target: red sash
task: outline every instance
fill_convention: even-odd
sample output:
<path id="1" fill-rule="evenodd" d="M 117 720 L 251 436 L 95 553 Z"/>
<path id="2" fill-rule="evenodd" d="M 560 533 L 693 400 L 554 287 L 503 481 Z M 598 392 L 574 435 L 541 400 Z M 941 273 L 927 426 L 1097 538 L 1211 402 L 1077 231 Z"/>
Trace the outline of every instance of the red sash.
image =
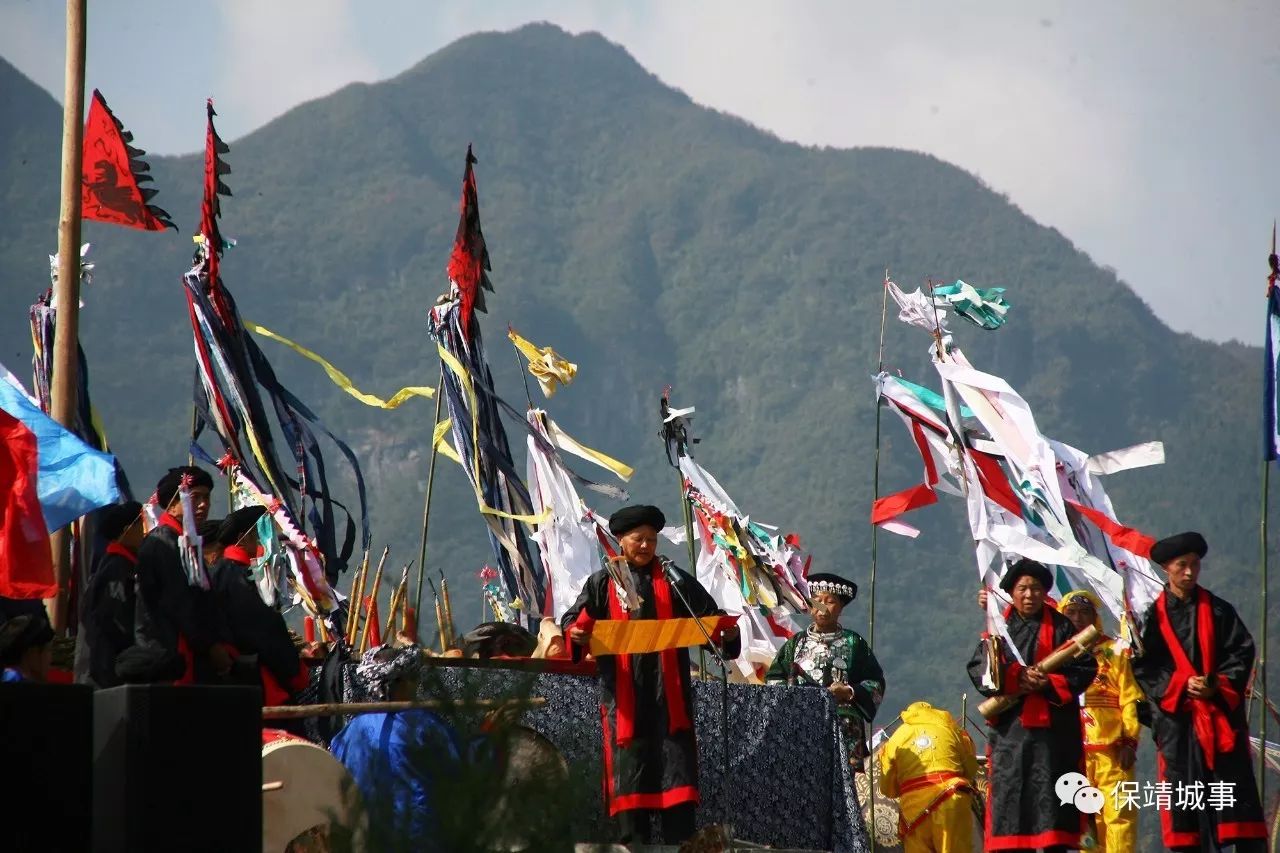
<path id="1" fill-rule="evenodd" d="M 1173 629 L 1168 617 L 1165 592 L 1156 599 L 1156 611 L 1161 633 L 1176 668 L 1159 706 L 1167 713 L 1176 713 L 1185 699 L 1192 716 L 1193 730 L 1204 754 L 1207 767 L 1212 771 L 1217 754 L 1230 752 L 1235 747 L 1236 735 L 1221 707 L 1211 699 L 1201 699 L 1184 696 L 1185 685 L 1191 677 L 1201 675 L 1194 668 Z M 1198 588 L 1196 602 L 1196 632 L 1203 665 L 1208 673 L 1212 673 L 1215 666 L 1215 634 L 1208 594 L 1203 588 Z"/>
<path id="2" fill-rule="evenodd" d="M 1024 695 L 1020 719 L 1024 728 L 1048 728 L 1050 724 L 1050 707 L 1047 698 L 1041 690 Z M 1041 612 L 1041 621 L 1033 663 L 1038 663 L 1054 651 L 1054 625 L 1049 609 L 1046 605 Z M 1017 678 L 1023 668 L 1015 662 L 1010 666 L 1009 676 L 1012 681 L 1005 689 L 1016 690 Z M 1006 621 L 1014 610 L 1010 605 L 1003 611 Z"/>
<path id="3" fill-rule="evenodd" d="M 632 655 L 616 655 L 615 697 L 617 716 L 616 740 L 619 748 L 627 748 L 633 740 L 635 717 L 635 687 L 633 677 Z M 668 717 L 668 732 L 673 733 L 692 728 L 681 683 L 677 649 L 669 649 L 659 653 Z M 672 591 L 659 559 L 655 558 L 648 569 L 651 574 L 657 619 L 673 619 Z M 610 580 L 609 619 L 626 620 L 631 616 L 622 607 L 615 584 Z M 584 610 L 577 621 L 579 628 L 589 621 Z"/>

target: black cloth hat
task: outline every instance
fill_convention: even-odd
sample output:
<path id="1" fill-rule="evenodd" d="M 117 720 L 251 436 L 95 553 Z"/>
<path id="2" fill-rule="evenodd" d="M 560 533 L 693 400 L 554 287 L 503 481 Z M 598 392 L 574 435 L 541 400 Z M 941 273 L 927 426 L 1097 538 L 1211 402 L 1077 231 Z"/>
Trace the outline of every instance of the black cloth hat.
<path id="1" fill-rule="evenodd" d="M 217 538 L 218 531 L 224 519 L 206 519 L 206 521 L 202 522 L 197 525 L 197 532 L 203 543 L 215 543 Z"/>
<path id="2" fill-rule="evenodd" d="M 633 505 L 619 509 L 609 517 L 609 532 L 616 537 L 621 536 L 640 526 L 648 525 L 659 531 L 665 526 L 665 516 L 658 507 L 647 505 Z"/>
<path id="3" fill-rule="evenodd" d="M 485 659 L 497 656 L 514 657 L 530 657 L 537 645 L 537 639 L 526 629 L 516 624 L 500 622 L 483 623 L 462 637 L 460 644 L 466 658 L 476 657 Z"/>
<path id="4" fill-rule="evenodd" d="M 856 598 L 858 586 L 854 583 L 831 573 L 815 573 L 808 576 L 807 580 L 811 597 L 821 593 L 831 593 L 837 596 L 841 601 L 842 605 L 847 605 Z"/>
<path id="5" fill-rule="evenodd" d="M 12 618 L 0 625 L 0 664 L 9 664 L 16 663 L 28 649 L 41 647 L 50 643 L 54 638 L 54 632 L 44 611 L 38 613 L 34 612 Z"/>
<path id="6" fill-rule="evenodd" d="M 230 513 L 220 524 L 216 538 L 217 542 L 225 547 L 237 544 L 248 531 L 255 526 L 265 512 L 265 508 L 260 505 L 240 508 Z"/>
<path id="7" fill-rule="evenodd" d="M 191 479 L 191 486 L 212 489 L 214 484 L 211 475 L 199 467 L 193 466 L 181 466 L 170 469 L 159 481 L 156 487 L 157 501 L 162 510 L 168 507 L 177 493 L 183 476 L 189 475 Z"/>
<path id="8" fill-rule="evenodd" d="M 1008 593 L 1012 593 L 1013 588 L 1019 578 L 1026 576 L 1030 576 L 1038 580 L 1047 591 L 1053 588 L 1053 576 L 1049 569 L 1041 563 L 1024 557 L 1009 567 L 1000 583 L 1000 588 Z"/>
<path id="9" fill-rule="evenodd" d="M 1153 562 L 1162 565 L 1186 554 L 1194 553 L 1202 558 L 1207 554 L 1208 548 L 1207 542 L 1199 532 L 1185 532 L 1160 540 L 1152 546 L 1150 555 Z"/>
<path id="10" fill-rule="evenodd" d="M 103 509 L 99 514 L 98 521 L 98 528 L 103 537 L 108 540 L 117 540 L 139 517 L 143 507 L 138 501 L 130 501 L 125 503 L 112 505 Z"/>

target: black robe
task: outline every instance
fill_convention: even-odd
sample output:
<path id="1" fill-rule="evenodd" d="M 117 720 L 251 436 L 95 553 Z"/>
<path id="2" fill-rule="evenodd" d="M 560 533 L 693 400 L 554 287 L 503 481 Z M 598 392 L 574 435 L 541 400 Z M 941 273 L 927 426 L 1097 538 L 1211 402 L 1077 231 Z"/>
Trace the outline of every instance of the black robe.
<path id="1" fill-rule="evenodd" d="M 1093 654 L 1075 658 L 1049 676 L 1050 686 L 1039 693 L 1020 698 L 1011 709 L 988 721 L 988 790 L 984 850 L 1033 849 L 1055 846 L 1080 847 L 1086 816 L 1071 803 L 1061 804 L 1054 784 L 1063 773 L 1084 771 L 1083 733 L 1077 698 L 1095 678 L 1097 665 Z M 1028 666 L 1038 662 L 1077 633 L 1068 619 L 1046 605 L 1040 618 L 1028 620 L 1013 612 L 1007 616 L 1009 634 Z M 974 686 L 985 696 L 1001 695 L 983 684 L 983 676 L 987 669 L 986 643 L 980 643 L 967 668 Z M 1000 642 L 1004 693 L 1016 693 L 1021 669 L 1002 638 Z M 1035 695 L 1042 696 L 1047 706 L 1048 726 L 1026 726 L 1023 719 L 1035 712 L 1027 703 Z M 1051 620 L 1051 638 L 1047 651 L 1040 642 L 1042 619 Z"/>
<path id="2" fill-rule="evenodd" d="M 693 727 L 671 733 L 660 653 L 630 655 L 634 693 L 634 734 L 630 745 L 624 748 L 618 745 L 617 656 L 601 656 L 598 661 L 604 747 L 605 799 L 610 816 L 633 809 L 662 809 L 699 801 L 696 741 Z M 561 627 L 568 628 L 583 614 L 592 619 L 610 619 L 611 580 L 608 571 L 602 569 L 588 578 L 579 597 L 561 619 Z M 712 597 L 695 578 L 669 563 L 670 570 L 690 607 L 686 608 L 675 588 L 671 591 L 672 618 L 724 615 Z M 649 568 L 631 570 L 642 605 L 636 619 L 657 619 L 653 580 Z M 675 650 L 680 688 L 690 721 L 695 719 L 688 648 Z M 736 658 L 741 648 L 737 638 L 725 644 L 725 657 Z M 663 559 L 655 557 L 654 566 Z"/>
<path id="3" fill-rule="evenodd" d="M 141 646 L 156 645 L 167 651 L 180 654 L 187 662 L 187 672 L 178 682 L 216 683 L 220 680 L 213 671 L 208 655 L 213 643 L 225 641 L 227 630 L 209 592 L 190 585 L 182 561 L 179 545 L 179 533 L 163 522 L 146 536 L 139 550 L 137 572 L 137 593 L 135 609 L 135 642 Z"/>
<path id="4" fill-rule="evenodd" d="M 91 575 L 85 591 L 84 617 L 90 656 L 90 676 L 97 687 L 108 688 L 122 683 L 115 673 L 115 660 L 118 654 L 133 644 L 135 617 L 135 571 L 137 556 L 113 541 L 102 555 Z"/>
<path id="5" fill-rule="evenodd" d="M 277 704 L 306 685 L 306 671 L 302 667 L 299 653 L 280 612 L 264 602 L 250 576 L 248 555 L 241 556 L 238 549 L 228 548 L 210 570 L 211 591 L 228 633 L 226 640 L 242 655 L 255 655 L 259 666 L 269 674 L 274 686 L 264 678 L 263 683 L 265 704 Z"/>
<path id="6" fill-rule="evenodd" d="M 1266 829 L 1252 765 L 1244 696 L 1255 658 L 1254 640 L 1231 604 L 1202 588 L 1213 632 L 1214 673 L 1218 678 L 1218 693 L 1208 701 L 1234 733 L 1234 748 L 1219 752 L 1214 744 L 1213 769 L 1208 768 L 1206 753 L 1194 731 L 1192 704 L 1180 679 L 1174 679 L 1178 668 L 1162 631 L 1158 609 L 1162 599 L 1169 625 L 1196 674 L 1206 675 L 1197 620 L 1199 595 L 1184 601 L 1165 590 L 1144 616 L 1142 639 L 1143 655 L 1132 660 L 1134 675 L 1147 696 L 1152 712 L 1152 731 L 1157 750 L 1157 768 L 1160 780 L 1171 783 L 1175 795 L 1172 810 L 1160 810 L 1163 841 L 1167 847 L 1213 850 L 1241 839 L 1266 839 Z M 1176 793 L 1195 781 L 1203 784 L 1205 809 L 1179 808 Z M 1208 802 L 1214 789 L 1220 794 L 1230 789 L 1235 804 L 1216 807 Z"/>

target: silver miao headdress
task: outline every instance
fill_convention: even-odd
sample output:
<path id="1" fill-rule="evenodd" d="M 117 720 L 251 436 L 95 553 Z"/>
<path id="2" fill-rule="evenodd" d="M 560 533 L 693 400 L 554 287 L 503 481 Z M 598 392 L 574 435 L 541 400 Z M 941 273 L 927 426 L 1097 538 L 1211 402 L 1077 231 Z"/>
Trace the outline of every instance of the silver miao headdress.
<path id="1" fill-rule="evenodd" d="M 837 596 L 852 598 L 856 597 L 856 587 L 849 583 L 824 580 L 810 580 L 808 584 L 811 596 L 826 593 L 833 594 Z"/>

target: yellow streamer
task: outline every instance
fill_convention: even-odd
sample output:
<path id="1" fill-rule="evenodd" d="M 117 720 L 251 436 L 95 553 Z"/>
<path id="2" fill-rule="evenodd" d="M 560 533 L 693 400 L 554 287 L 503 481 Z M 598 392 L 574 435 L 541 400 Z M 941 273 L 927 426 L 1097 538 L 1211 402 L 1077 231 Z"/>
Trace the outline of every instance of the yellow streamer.
<path id="1" fill-rule="evenodd" d="M 577 365 L 566 360 L 549 347 L 540 348 L 518 334 L 513 328 L 509 326 L 507 335 L 519 352 L 529 360 L 528 370 L 537 381 L 544 395 L 548 398 L 552 397 L 557 389 L 557 384 L 567 386 L 576 375 Z"/>
<path id="2" fill-rule="evenodd" d="M 472 423 L 472 447 L 478 449 L 478 421 L 477 417 L 478 403 L 470 375 L 464 366 L 449 352 L 442 346 L 438 344 L 438 352 L 442 361 L 458 378 L 467 396 Z M 487 505 L 479 488 L 479 453 L 474 452 L 472 462 L 472 481 L 475 486 L 477 502 L 481 513 L 533 525 L 544 524 L 552 518 L 552 511 L 550 507 L 539 515 L 521 514 L 511 514 Z M 457 459 L 460 465 L 462 460 Z M 436 431 L 440 430 L 439 424 Z"/>
<path id="3" fill-rule="evenodd" d="M 246 328 L 261 336 L 280 342 L 304 357 L 320 365 L 335 384 L 354 398 L 369 406 L 388 410 L 397 408 L 410 397 L 432 398 L 435 390 L 431 387 L 417 386 L 405 387 L 396 392 L 388 401 L 356 389 L 348 376 L 328 361 L 314 352 L 264 327 L 249 321 L 244 321 Z"/>

